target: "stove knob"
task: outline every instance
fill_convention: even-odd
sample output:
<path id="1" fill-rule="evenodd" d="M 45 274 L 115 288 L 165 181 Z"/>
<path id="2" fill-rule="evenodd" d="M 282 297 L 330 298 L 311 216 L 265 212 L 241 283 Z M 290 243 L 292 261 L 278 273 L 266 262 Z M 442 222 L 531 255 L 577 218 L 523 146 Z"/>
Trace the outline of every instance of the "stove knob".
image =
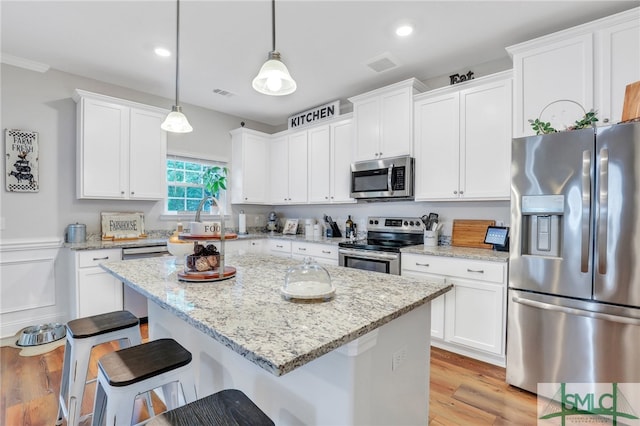
<path id="1" fill-rule="evenodd" d="M 374 222 L 375 225 L 378 225 L 379 223 L 378 219 L 377 221 L 376 219 Z"/>
<path id="2" fill-rule="evenodd" d="M 369 224 L 372 225 L 373 225 L 374 221 L 373 220 L 369 220 Z"/>
<path id="3" fill-rule="evenodd" d="M 409 224 L 410 226 L 414 226 L 414 222 L 412 221 L 410 221 Z"/>
<path id="4" fill-rule="evenodd" d="M 408 221 L 405 220 L 404 222 L 404 226 L 408 226 Z"/>

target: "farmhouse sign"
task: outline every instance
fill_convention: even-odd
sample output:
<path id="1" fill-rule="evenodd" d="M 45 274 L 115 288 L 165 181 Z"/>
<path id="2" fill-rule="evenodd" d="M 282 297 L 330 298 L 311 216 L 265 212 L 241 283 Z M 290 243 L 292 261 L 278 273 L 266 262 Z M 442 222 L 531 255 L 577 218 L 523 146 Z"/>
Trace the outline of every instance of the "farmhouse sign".
<path id="1" fill-rule="evenodd" d="M 38 143 L 38 132 L 13 129 L 5 129 L 6 177 L 6 190 L 12 192 L 39 192 L 38 159 L 39 154 Z"/>
<path id="2" fill-rule="evenodd" d="M 295 129 L 320 122 L 337 116 L 340 114 L 340 101 L 338 100 L 325 104 L 303 112 L 296 114 L 288 118 L 288 129 Z"/>
<path id="3" fill-rule="evenodd" d="M 144 213 L 138 212 L 102 212 L 101 215 L 102 240 L 120 240 L 144 238 L 146 237 L 144 226 Z"/>

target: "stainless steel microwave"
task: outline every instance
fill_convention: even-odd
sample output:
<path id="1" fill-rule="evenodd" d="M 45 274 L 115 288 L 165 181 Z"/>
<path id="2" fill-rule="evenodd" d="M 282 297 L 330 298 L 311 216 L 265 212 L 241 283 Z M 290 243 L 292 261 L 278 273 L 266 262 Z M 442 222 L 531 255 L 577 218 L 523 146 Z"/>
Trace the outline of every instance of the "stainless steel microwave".
<path id="1" fill-rule="evenodd" d="M 406 200 L 414 198 L 414 159 L 409 156 L 363 161 L 351 164 L 351 189 L 350 196 L 355 199 L 374 200 Z"/>

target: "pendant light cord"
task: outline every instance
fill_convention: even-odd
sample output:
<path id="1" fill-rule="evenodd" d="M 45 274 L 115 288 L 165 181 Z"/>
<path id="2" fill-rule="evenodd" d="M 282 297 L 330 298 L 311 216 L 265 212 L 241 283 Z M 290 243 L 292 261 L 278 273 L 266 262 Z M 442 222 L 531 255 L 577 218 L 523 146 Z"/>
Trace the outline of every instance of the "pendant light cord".
<path id="1" fill-rule="evenodd" d="M 272 51 L 276 51 L 276 32 L 275 11 L 275 0 L 272 0 L 272 48 L 273 46 Z"/>
<path id="2" fill-rule="evenodd" d="M 179 56 L 180 44 L 179 40 L 180 26 L 180 0 L 177 0 L 177 12 L 176 17 L 177 15 L 176 24 L 176 97 L 175 95 L 176 101 L 176 106 L 179 106 Z"/>

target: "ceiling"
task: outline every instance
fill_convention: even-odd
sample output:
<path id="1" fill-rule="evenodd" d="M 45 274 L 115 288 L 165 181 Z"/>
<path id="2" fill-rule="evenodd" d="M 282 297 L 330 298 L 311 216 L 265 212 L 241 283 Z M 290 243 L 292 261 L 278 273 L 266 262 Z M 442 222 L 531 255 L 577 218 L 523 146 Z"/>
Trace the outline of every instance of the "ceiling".
<path id="1" fill-rule="evenodd" d="M 479 64 L 509 58 L 504 47 L 640 5 L 638 1 L 386 1 L 277 0 L 276 5 L 276 47 L 298 85 L 296 93 L 281 97 L 261 95 L 252 89 L 251 83 L 271 48 L 271 1 L 266 1 L 181 0 L 180 103 L 188 103 L 276 126 L 286 123 L 287 117 L 315 106 L 361 93 L 411 77 L 424 80 L 470 70 Z M 0 11 L 3 61 L 14 65 L 22 59 L 48 65 L 52 68 L 172 99 L 175 95 L 175 57 L 161 58 L 153 54 L 156 46 L 175 48 L 176 2 L 166 0 L 144 1 L 87 0 L 81 1 L 58 1 L 2 0 Z M 383 72 L 375 72 L 366 64 L 386 54 L 399 66 Z M 395 25 L 409 21 L 416 28 L 411 36 L 401 39 L 394 35 Z M 214 93 L 215 88 L 230 92 L 227 96 Z"/>

